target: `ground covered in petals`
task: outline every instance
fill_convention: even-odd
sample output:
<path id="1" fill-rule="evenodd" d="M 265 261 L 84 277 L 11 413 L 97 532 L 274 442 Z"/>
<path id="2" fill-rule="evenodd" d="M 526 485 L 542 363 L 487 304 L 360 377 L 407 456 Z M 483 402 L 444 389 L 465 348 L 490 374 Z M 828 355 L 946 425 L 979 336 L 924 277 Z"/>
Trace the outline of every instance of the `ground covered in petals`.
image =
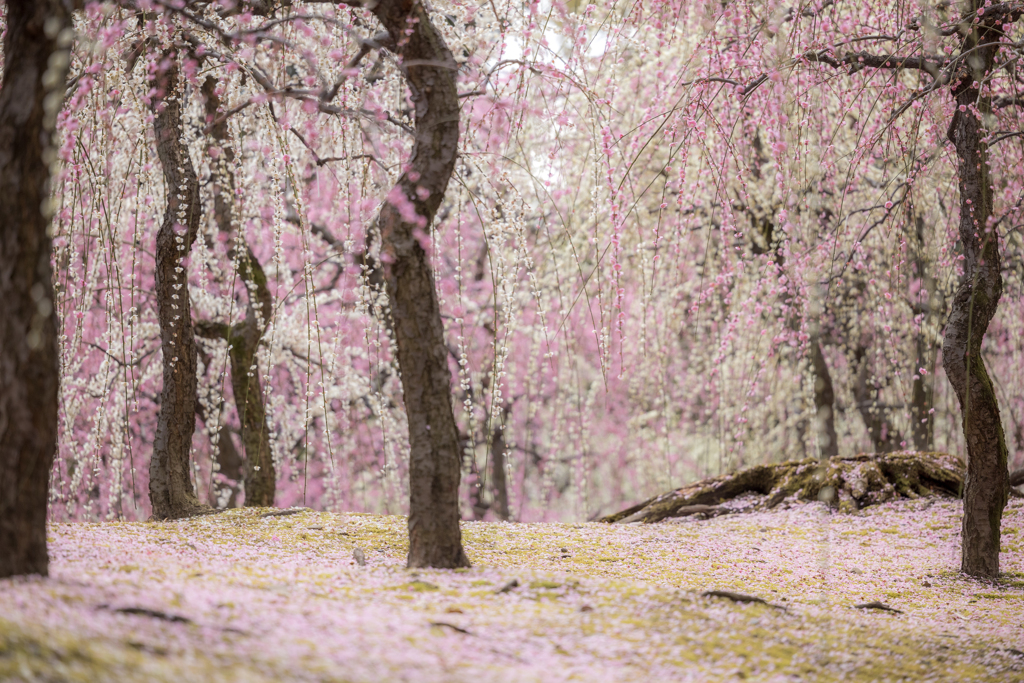
<path id="1" fill-rule="evenodd" d="M 474 568 L 464 571 L 406 570 L 405 518 L 311 512 L 269 516 L 267 510 L 243 509 L 175 523 L 56 524 L 51 527 L 51 578 L 0 581 L 0 681 L 530 681 L 897 680 L 1024 681 L 1024 501 L 1012 499 L 1004 521 L 1002 579 L 983 583 L 957 575 L 960 509 L 957 502 L 920 500 L 869 509 L 854 515 L 828 513 L 815 503 L 773 512 L 651 525 L 465 523 L 464 540 Z M 742 603 L 701 594 L 712 589 L 760 596 L 766 603 Z M 853 606 L 877 601 L 900 612 Z"/>

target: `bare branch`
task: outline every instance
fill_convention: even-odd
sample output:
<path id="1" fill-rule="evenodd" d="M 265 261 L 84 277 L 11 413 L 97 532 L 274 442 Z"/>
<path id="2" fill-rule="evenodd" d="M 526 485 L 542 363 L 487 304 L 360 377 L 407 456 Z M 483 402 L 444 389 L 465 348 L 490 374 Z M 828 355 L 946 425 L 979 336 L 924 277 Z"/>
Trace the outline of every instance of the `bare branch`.
<path id="1" fill-rule="evenodd" d="M 853 74 L 865 68 L 901 70 L 919 70 L 927 72 L 934 77 L 938 75 L 940 69 L 946 66 L 952 61 L 948 58 L 939 56 L 929 57 L 915 57 L 886 54 L 875 55 L 864 52 L 849 53 L 837 56 L 829 50 L 807 52 L 800 56 L 807 61 L 826 64 L 835 68 L 848 67 L 848 74 Z"/>

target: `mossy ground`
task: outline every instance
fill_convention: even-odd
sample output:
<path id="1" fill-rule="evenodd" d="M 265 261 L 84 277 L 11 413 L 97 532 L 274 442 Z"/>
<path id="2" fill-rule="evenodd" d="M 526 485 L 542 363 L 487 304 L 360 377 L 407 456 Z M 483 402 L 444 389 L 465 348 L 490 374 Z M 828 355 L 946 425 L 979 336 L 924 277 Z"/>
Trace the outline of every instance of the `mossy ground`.
<path id="1" fill-rule="evenodd" d="M 265 518 L 254 508 L 174 523 L 59 524 L 51 526 L 52 578 L 0 581 L 0 681 L 496 681 L 795 680 L 850 681 L 903 680 L 1024 681 L 1024 504 L 1014 499 L 1004 520 L 1003 577 L 997 582 L 977 582 L 956 574 L 959 515 L 956 502 L 917 501 L 869 509 L 857 515 L 829 514 L 816 505 L 702 521 L 648 525 L 465 523 L 463 540 L 474 567 L 465 571 L 405 570 L 405 518 L 311 512 Z M 743 604 L 699 595 L 714 588 L 762 596 L 770 604 Z M 852 607 L 875 599 L 901 610 L 901 614 Z M 352 559 L 355 548 L 363 550 L 365 567 Z"/>

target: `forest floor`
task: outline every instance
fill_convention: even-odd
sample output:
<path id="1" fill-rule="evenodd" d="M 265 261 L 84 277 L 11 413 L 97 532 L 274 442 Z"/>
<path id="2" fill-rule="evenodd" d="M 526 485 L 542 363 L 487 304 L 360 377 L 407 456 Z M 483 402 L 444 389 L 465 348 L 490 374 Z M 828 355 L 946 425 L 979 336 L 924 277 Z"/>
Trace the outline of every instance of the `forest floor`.
<path id="1" fill-rule="evenodd" d="M 266 510 L 242 509 L 175 523 L 54 524 L 51 528 L 51 579 L 0 580 L 0 681 L 454 681 L 711 681 L 720 680 L 877 681 L 881 680 L 1024 681 L 1024 499 L 1014 498 L 1003 517 L 1003 578 L 992 583 L 967 579 L 957 573 L 960 507 L 954 500 L 917 500 L 869 508 L 856 514 L 829 514 L 818 504 L 798 505 L 786 510 L 653 525 L 464 523 L 464 539 L 472 570 L 405 570 L 406 532 L 404 517 L 309 512 L 265 517 Z M 701 596 L 707 590 L 733 591 L 763 597 L 767 605 Z M 877 600 L 901 612 L 853 607 Z M 353 557 L 357 547 L 366 559 L 363 567 Z"/>

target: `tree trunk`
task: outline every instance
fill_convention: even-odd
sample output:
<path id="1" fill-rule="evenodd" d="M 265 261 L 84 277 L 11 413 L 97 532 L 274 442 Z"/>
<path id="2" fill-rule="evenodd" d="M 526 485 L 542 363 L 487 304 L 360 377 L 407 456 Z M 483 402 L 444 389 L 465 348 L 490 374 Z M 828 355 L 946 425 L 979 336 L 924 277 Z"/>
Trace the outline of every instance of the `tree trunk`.
<path id="1" fill-rule="evenodd" d="M 957 152 L 960 199 L 959 237 L 964 257 L 964 274 L 953 299 L 943 343 L 943 366 L 961 406 L 962 422 L 967 449 L 967 471 L 965 479 L 961 572 L 978 577 L 996 577 L 999 572 L 1000 523 L 1009 492 L 1008 455 L 995 392 L 982 358 L 982 342 L 989 323 L 995 314 L 1002 291 L 998 237 L 991 223 L 992 199 L 986 145 L 981 140 L 988 133 L 972 110 L 975 106 L 982 117 L 990 111 L 990 102 L 980 94 L 975 84 L 984 81 L 993 64 L 998 34 L 990 27 L 981 34 L 976 28 L 965 38 L 962 51 L 974 53 L 971 63 L 962 65 L 953 86 L 953 95 L 958 106 L 966 108 L 966 113 L 957 110 L 948 132 Z M 973 9 L 981 8 L 980 0 L 972 0 Z"/>
<path id="2" fill-rule="evenodd" d="M 42 206 L 48 198 L 49 160 L 56 156 L 50 140 L 63 95 L 71 38 L 69 18 L 58 2 L 8 0 L 7 7 L 3 82 L 0 91 L 0 214 L 4 223 L 0 235 L 0 299 L 4 307 L 0 322 L 0 577 L 35 573 L 47 576 L 46 520 L 50 472 L 56 448 L 59 380 L 58 323 L 53 298 L 51 259 L 50 214 Z"/>
<path id="3" fill-rule="evenodd" d="M 264 272 L 254 253 L 246 245 L 240 258 L 236 253 L 235 244 L 245 245 L 244 240 L 230 238 L 229 257 L 236 262 L 236 271 L 246 290 L 246 318 L 231 328 L 226 335 L 231 363 L 231 383 L 241 427 L 241 437 L 246 456 L 245 479 L 245 506 L 273 507 L 276 489 L 276 471 L 272 456 L 257 354 L 263 331 L 269 322 L 273 303 Z M 235 180 L 233 171 L 234 151 L 231 147 L 227 120 L 214 124 L 210 133 L 222 151 L 213 164 L 212 173 L 215 220 L 221 232 L 229 236 L 233 233 L 233 203 Z M 219 115 L 220 100 L 215 90 L 216 83 L 213 78 L 207 78 L 202 88 L 208 122 L 216 122 Z"/>
<path id="4" fill-rule="evenodd" d="M 386 283 L 394 322 L 397 350 L 409 427 L 410 459 L 409 567 L 469 567 L 461 541 L 459 502 L 460 463 L 458 435 L 452 407 L 451 379 L 444 334 L 431 268 L 423 245 L 452 174 L 457 154 L 460 110 L 455 80 L 456 63 L 421 3 L 416 0 L 382 0 L 371 10 L 395 41 L 415 111 L 415 142 L 408 166 L 381 209 L 379 220 Z"/>
<path id="5" fill-rule="evenodd" d="M 821 349 L 820 341 L 818 335 L 812 335 L 810 354 L 815 379 L 814 394 L 818 440 L 820 450 L 819 457 L 825 458 L 839 455 L 837 432 L 835 428 L 834 405 L 834 389 L 829 370 Z"/>
<path id="6" fill-rule="evenodd" d="M 504 437 L 504 426 L 500 424 L 495 429 L 491 451 L 492 455 L 492 472 L 495 500 L 495 514 L 501 521 L 508 521 L 510 516 L 509 498 L 506 471 L 506 445 Z"/>
<path id="7" fill-rule="evenodd" d="M 245 479 L 245 506 L 266 507 L 274 505 L 276 482 L 276 471 L 272 456 L 256 353 L 260 338 L 260 331 L 254 322 L 248 320 L 233 327 L 228 338 L 232 388 L 241 426 L 241 436 L 246 456 Z M 266 289 L 265 277 L 262 288 Z M 263 276 L 262 268 L 258 275 Z"/>
<path id="8" fill-rule="evenodd" d="M 224 507 L 231 508 L 237 507 L 237 497 L 239 492 L 244 462 L 233 441 L 233 430 L 225 423 L 219 420 L 219 409 L 217 416 L 208 415 L 204 410 L 201 402 L 197 400 L 197 415 L 208 428 L 214 419 L 218 419 L 219 425 L 216 447 L 218 472 L 225 479 L 236 482 L 233 486 L 218 487 L 217 498 L 224 487 L 231 490 Z"/>
<path id="9" fill-rule="evenodd" d="M 192 324 L 187 268 L 184 262 L 199 228 L 200 212 L 198 181 L 187 149 L 182 142 L 183 95 L 175 52 L 167 51 L 160 58 L 166 67 L 158 72 L 155 94 L 151 102 L 157 146 L 166 186 L 167 206 L 156 244 L 156 293 L 163 365 L 163 385 L 153 453 L 150 463 L 150 495 L 154 519 L 176 519 L 208 511 L 207 507 L 199 504 L 190 476 L 190 453 L 196 418 L 197 356 Z"/>
<path id="10" fill-rule="evenodd" d="M 912 242 L 913 260 L 926 300 L 923 304 L 921 328 L 915 339 L 916 365 L 914 369 L 910 417 L 912 421 L 912 435 L 915 451 L 928 452 L 934 450 L 934 387 L 933 380 L 937 356 L 937 347 L 934 341 L 934 331 L 941 326 L 941 316 L 944 309 L 944 301 L 937 282 L 930 272 L 931 265 L 925 257 L 924 220 L 920 217 L 916 218 L 916 230 L 911 233 L 914 238 Z M 927 371 L 927 375 L 920 374 L 919 369 Z"/>

